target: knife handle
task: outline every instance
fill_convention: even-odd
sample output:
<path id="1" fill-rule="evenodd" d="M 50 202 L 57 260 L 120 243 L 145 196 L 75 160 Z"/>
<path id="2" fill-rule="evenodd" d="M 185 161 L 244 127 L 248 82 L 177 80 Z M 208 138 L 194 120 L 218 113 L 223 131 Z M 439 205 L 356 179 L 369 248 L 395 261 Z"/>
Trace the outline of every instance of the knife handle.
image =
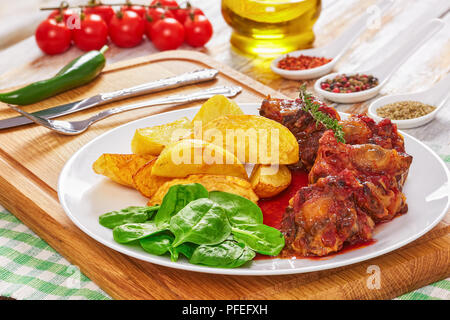
<path id="1" fill-rule="evenodd" d="M 122 106 L 107 110 L 102 111 L 95 115 L 85 121 L 90 126 L 91 124 L 106 118 L 115 114 L 137 109 L 161 105 L 168 104 L 181 104 L 208 99 L 216 95 L 220 94 L 230 98 L 235 96 L 242 91 L 242 88 L 238 86 L 220 86 L 216 87 L 210 88 L 187 94 L 177 94 L 157 99 L 149 100 L 134 104 Z"/>
<path id="2" fill-rule="evenodd" d="M 201 69 L 174 77 L 166 78 L 129 88 L 107 93 L 101 94 L 102 103 L 110 102 L 124 99 L 126 98 L 138 96 L 152 92 L 175 88 L 186 85 L 191 84 L 212 80 L 218 75 L 218 71 L 214 69 Z"/>

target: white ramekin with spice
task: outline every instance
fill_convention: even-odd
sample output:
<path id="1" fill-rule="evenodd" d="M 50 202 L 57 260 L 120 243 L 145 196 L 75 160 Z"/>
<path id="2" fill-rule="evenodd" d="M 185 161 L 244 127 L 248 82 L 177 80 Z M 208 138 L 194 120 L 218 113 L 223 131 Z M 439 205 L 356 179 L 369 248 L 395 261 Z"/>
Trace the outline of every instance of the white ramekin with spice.
<path id="1" fill-rule="evenodd" d="M 424 125 L 434 119 L 439 110 L 445 106 L 450 107 L 450 73 L 431 88 L 425 91 L 409 94 L 392 95 L 383 97 L 373 102 L 368 109 L 368 114 L 376 120 L 380 120 L 384 118 L 390 118 L 392 122 L 397 124 L 398 128 L 403 129 L 412 128 Z"/>

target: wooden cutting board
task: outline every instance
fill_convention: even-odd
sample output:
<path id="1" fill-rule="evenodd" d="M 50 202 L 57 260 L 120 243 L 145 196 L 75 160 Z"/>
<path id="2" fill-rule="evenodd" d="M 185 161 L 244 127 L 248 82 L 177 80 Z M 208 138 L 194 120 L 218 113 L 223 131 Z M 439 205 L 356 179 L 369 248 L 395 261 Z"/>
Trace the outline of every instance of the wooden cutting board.
<path id="1" fill-rule="evenodd" d="M 87 236 L 70 221 L 59 204 L 57 193 L 57 179 L 62 167 L 75 151 L 100 134 L 117 126 L 138 118 L 173 109 L 175 107 L 158 107 L 138 110 L 114 116 L 95 125 L 85 133 L 74 137 L 62 136 L 35 125 L 26 126 L 0 131 L 0 203 L 10 211 L 114 298 L 119 299 L 357 299 L 392 298 L 449 276 L 450 272 L 450 214 L 435 228 L 423 237 L 407 246 L 389 254 L 361 263 L 336 269 L 296 275 L 257 277 L 253 276 L 227 276 L 197 273 L 172 269 L 137 260 L 111 250 Z M 25 107 L 27 111 L 34 111 L 77 100 L 102 92 L 115 90 L 205 67 L 210 67 L 221 70 L 216 85 L 241 85 L 244 91 L 234 100 L 238 102 L 259 102 L 265 96 L 284 97 L 277 92 L 241 74 L 201 53 L 189 51 L 174 51 L 161 53 L 108 66 L 102 75 L 91 84 L 60 95 L 38 104 Z M 149 99 L 148 95 L 96 108 L 64 117 L 68 119 L 80 119 L 97 112 L 117 105 Z M 370 275 L 367 267 L 377 265 L 381 272 L 381 288 L 369 289 L 367 285 Z M 205 83 L 160 93 L 152 94 L 152 98 L 176 92 L 181 93 L 208 87 L 213 83 Z M 0 119 L 17 115 L 4 105 L 0 105 Z"/>

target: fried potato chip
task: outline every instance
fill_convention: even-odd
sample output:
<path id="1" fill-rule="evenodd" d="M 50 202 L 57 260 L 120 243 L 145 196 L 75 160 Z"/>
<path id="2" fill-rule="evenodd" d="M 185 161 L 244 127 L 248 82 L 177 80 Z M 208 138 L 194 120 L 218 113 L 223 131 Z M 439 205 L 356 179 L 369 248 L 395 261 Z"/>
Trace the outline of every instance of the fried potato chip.
<path id="1" fill-rule="evenodd" d="M 174 142 L 179 140 L 184 136 L 190 133 L 192 126 L 190 120 L 186 118 L 183 118 L 176 121 L 162 125 L 139 129 L 137 129 L 131 143 L 132 152 L 139 155 L 146 154 L 151 154 L 156 156 L 160 154 L 164 147 Z"/>
<path id="2" fill-rule="evenodd" d="M 292 177 L 290 170 L 286 166 L 282 165 L 278 166 L 256 165 L 253 169 L 250 178 L 250 182 L 253 189 L 256 194 L 261 198 L 267 198 L 272 197 L 278 194 L 284 190 L 290 185 Z"/>
<path id="3" fill-rule="evenodd" d="M 218 118 L 207 123 L 203 126 L 199 128 L 195 128 L 195 138 L 203 140 L 225 148 L 236 156 L 242 163 L 267 164 L 291 164 L 299 162 L 299 148 L 298 143 L 295 137 L 286 127 L 275 121 L 260 116 L 252 115 L 231 115 Z"/>
<path id="4" fill-rule="evenodd" d="M 133 180 L 133 175 L 137 172 L 139 168 L 143 166 L 148 162 L 156 158 L 155 156 L 149 155 L 121 154 L 104 154 L 95 161 L 93 165 L 93 169 L 95 173 L 103 175 L 120 184 L 130 187 L 134 187 Z"/>
<path id="5" fill-rule="evenodd" d="M 153 159 L 137 170 L 137 171 L 133 176 L 133 180 L 135 188 L 144 196 L 148 198 L 151 198 L 159 188 L 166 182 L 171 180 L 173 178 L 159 177 L 161 176 L 152 175 L 152 169 L 157 159 Z"/>
<path id="6" fill-rule="evenodd" d="M 246 198 L 256 203 L 258 201 L 258 197 L 253 191 L 249 182 L 243 179 L 231 176 L 217 175 L 207 175 L 201 174 L 199 175 L 191 175 L 183 179 L 174 179 L 163 184 L 156 192 L 148 203 L 149 206 L 161 203 L 165 195 L 171 186 L 182 184 L 200 183 L 209 191 L 221 191 L 236 194 Z"/>
<path id="7" fill-rule="evenodd" d="M 182 178 L 192 174 L 211 174 L 231 176 L 247 179 L 249 179 L 244 166 L 235 156 L 219 146 L 199 140 L 191 139 L 185 139 L 170 145 L 164 149 L 156 161 L 152 169 L 152 174 L 159 176 L 177 178 Z"/>
<path id="8" fill-rule="evenodd" d="M 224 115 L 239 115 L 244 114 L 238 105 L 233 101 L 222 95 L 215 95 L 204 103 L 198 112 L 194 117 L 193 122 L 200 121 L 204 125 L 209 122 Z"/>

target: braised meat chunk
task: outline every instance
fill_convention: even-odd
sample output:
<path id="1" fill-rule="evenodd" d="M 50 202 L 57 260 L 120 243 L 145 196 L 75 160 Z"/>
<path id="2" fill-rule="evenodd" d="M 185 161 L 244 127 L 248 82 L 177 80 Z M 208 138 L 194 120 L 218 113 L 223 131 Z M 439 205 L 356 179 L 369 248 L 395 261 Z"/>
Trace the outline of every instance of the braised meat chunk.
<path id="1" fill-rule="evenodd" d="M 320 178 L 336 174 L 344 170 L 350 170 L 364 187 L 364 195 L 358 199 L 359 206 L 369 214 L 376 222 L 392 219 L 394 216 L 407 210 L 405 197 L 401 191 L 412 161 L 412 157 L 406 153 L 398 152 L 394 149 L 389 150 L 373 144 L 350 145 L 339 143 L 334 136 L 333 131 L 326 131 L 320 140 L 317 158 L 309 174 L 309 183 L 315 183 Z"/>
<path id="2" fill-rule="evenodd" d="M 375 223 L 366 213 L 359 208 L 355 199 L 363 196 L 364 188 L 350 170 L 344 170 L 338 174 L 319 179 L 315 184 L 301 188 L 291 201 L 290 206 L 283 217 L 282 230 L 286 238 L 287 248 L 302 256 L 309 256 L 313 255 L 322 256 L 339 251 L 346 243 L 350 244 L 368 240 L 372 238 L 372 233 Z M 289 250 L 284 253 L 289 254 Z"/>
<path id="3" fill-rule="evenodd" d="M 384 119 L 378 123 L 377 123 L 371 118 L 365 115 L 351 115 L 348 119 L 339 121 L 343 128 L 345 139 L 347 144 L 374 144 L 387 149 L 394 149 L 400 152 L 405 152 L 403 137 L 397 132 L 397 126 L 388 119 Z"/>
<path id="4" fill-rule="evenodd" d="M 317 123 L 309 112 L 304 111 L 302 108 L 303 103 L 301 99 L 290 100 L 286 99 L 273 99 L 269 97 L 263 101 L 260 110 L 260 115 L 281 123 L 289 129 L 297 139 L 299 144 L 300 165 L 309 170 L 314 163 L 319 145 L 319 140 L 327 129 L 322 123 Z M 396 125 L 392 123 L 389 119 L 385 119 L 377 123 L 372 119 L 364 115 L 352 115 L 347 119 L 339 122 L 343 129 L 345 139 L 347 144 L 375 144 L 387 149 L 393 149 L 399 152 L 405 152 L 403 137 L 398 133 Z M 340 117 L 336 110 L 317 100 L 313 101 L 321 105 L 319 110 L 325 113 L 332 118 L 340 120 Z"/>
<path id="5" fill-rule="evenodd" d="M 310 114 L 302 109 L 302 99 L 291 100 L 285 99 L 273 99 L 269 97 L 263 100 L 260 110 L 260 115 L 281 123 L 291 131 L 297 139 L 299 146 L 300 165 L 308 169 L 312 167 L 317 153 L 318 145 L 319 140 L 325 131 L 327 130 L 323 124 L 317 123 Z M 320 104 L 319 110 L 340 121 L 339 115 L 335 109 L 329 107 L 317 100 L 314 101 Z"/>
<path id="6" fill-rule="evenodd" d="M 364 115 L 353 115 L 342 121 L 335 109 L 329 107 L 317 100 L 312 101 L 320 105 L 319 110 L 334 119 L 338 120 L 341 129 L 337 129 L 334 123 L 314 110 L 310 112 L 304 109 L 312 110 L 310 105 L 305 106 L 301 99 L 292 100 L 274 99 L 269 98 L 263 101 L 260 110 L 260 115 L 279 122 L 288 128 L 297 139 L 299 146 L 299 166 L 309 170 L 309 186 L 301 188 L 291 200 L 283 218 L 281 228 L 285 236 L 287 246 L 284 254 L 289 256 L 292 252 L 302 256 L 322 256 L 341 250 L 344 245 L 370 240 L 375 224 L 393 219 L 397 215 L 407 212 L 406 198 L 402 191 L 413 158 L 405 152 L 404 140 L 397 130 L 397 126 L 387 119 L 377 122 Z M 343 132 L 345 143 L 339 142 L 336 138 L 336 133 L 340 138 Z M 328 130 L 324 123 L 337 131 Z"/>

